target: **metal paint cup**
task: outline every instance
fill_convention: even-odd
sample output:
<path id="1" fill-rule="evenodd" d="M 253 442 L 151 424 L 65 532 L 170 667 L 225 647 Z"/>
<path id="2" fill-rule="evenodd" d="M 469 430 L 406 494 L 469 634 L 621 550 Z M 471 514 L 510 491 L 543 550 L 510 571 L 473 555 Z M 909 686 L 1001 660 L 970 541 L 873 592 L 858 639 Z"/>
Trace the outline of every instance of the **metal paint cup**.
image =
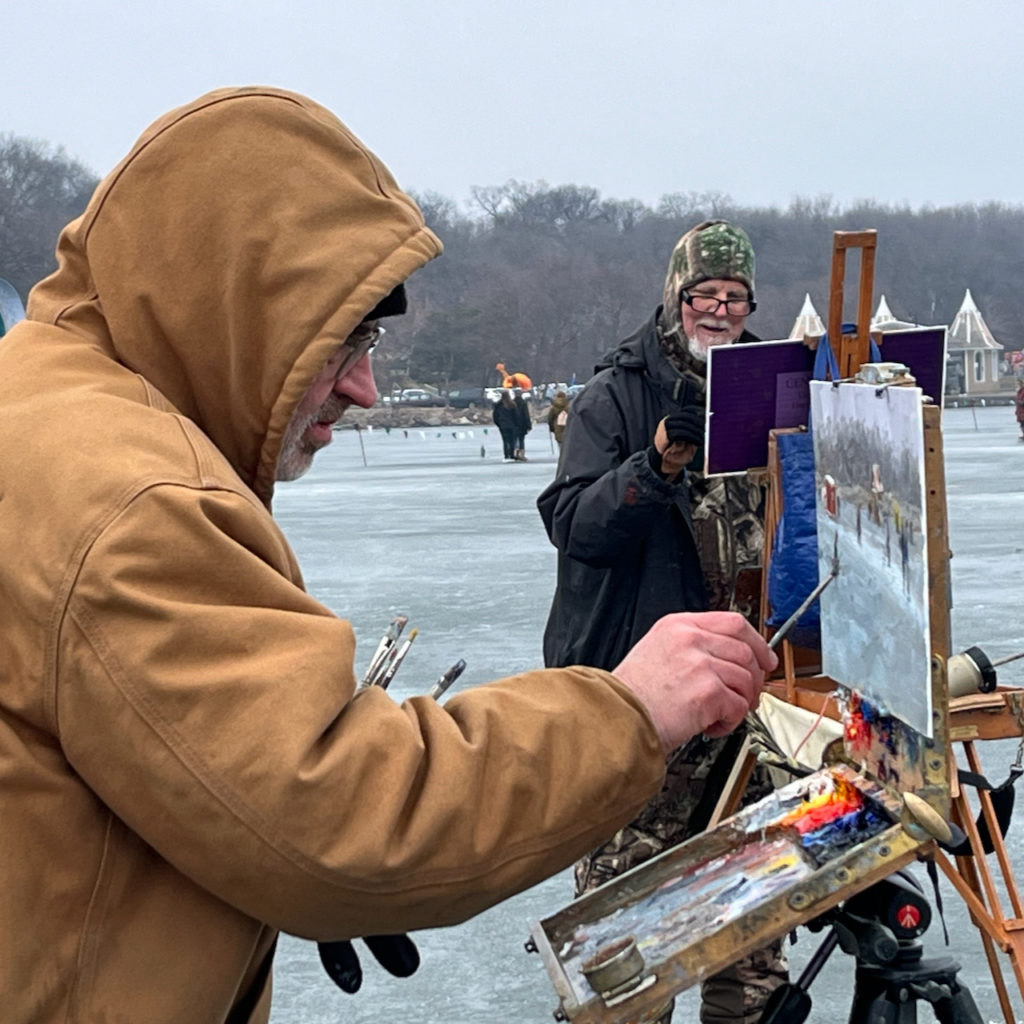
<path id="1" fill-rule="evenodd" d="M 605 997 L 618 995 L 630 990 L 638 985 L 642 979 L 645 963 L 633 937 L 629 936 L 602 947 L 590 958 L 582 964 L 581 970 L 594 991 Z"/>

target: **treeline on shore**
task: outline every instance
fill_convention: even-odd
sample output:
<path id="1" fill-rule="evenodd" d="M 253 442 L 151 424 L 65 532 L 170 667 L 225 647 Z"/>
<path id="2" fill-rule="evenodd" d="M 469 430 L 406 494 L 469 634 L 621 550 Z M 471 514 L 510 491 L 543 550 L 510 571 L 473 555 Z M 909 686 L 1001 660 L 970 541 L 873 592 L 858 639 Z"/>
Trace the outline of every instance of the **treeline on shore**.
<path id="1" fill-rule="evenodd" d="M 786 207 L 745 207 L 720 193 L 667 193 L 655 208 L 634 200 L 607 199 L 590 186 L 513 182 L 476 189 L 463 206 L 440 194 L 413 192 L 429 224 L 445 242 L 445 253 L 410 279 L 410 313 L 390 331 L 374 360 L 381 392 L 416 383 L 444 390 L 462 385 L 492 386 L 501 382 L 496 363 L 543 381 L 587 379 L 596 360 L 645 320 L 659 303 L 669 254 L 681 234 L 704 218 L 719 217 L 740 223 L 749 233 L 757 253 L 757 311 L 750 317 L 749 328 L 764 339 L 786 337 L 808 293 L 822 317 L 827 315 L 833 231 L 875 228 L 879 232 L 873 304 L 883 295 L 896 318 L 922 324 L 950 324 L 968 287 L 995 337 L 1011 350 L 1024 346 L 1024 309 L 1020 281 L 1024 268 L 1024 207 L 990 203 L 912 209 L 867 200 L 840 208 L 829 196 L 793 199 Z M 0 272 L 25 298 L 32 285 L 55 268 L 54 250 L 59 229 L 84 209 L 98 177 L 59 149 L 11 135 L 0 135 Z M 847 264 L 847 320 L 855 314 L 858 265 L 855 257 Z"/>

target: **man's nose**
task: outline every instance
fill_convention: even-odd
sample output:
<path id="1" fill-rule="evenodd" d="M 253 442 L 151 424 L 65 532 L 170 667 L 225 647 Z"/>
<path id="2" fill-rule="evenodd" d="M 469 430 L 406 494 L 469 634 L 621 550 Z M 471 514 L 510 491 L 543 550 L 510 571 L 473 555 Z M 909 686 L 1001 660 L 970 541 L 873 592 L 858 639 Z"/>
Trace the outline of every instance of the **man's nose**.
<path id="1" fill-rule="evenodd" d="M 377 391 L 371 364 L 371 358 L 368 353 L 354 365 L 351 370 L 335 383 L 334 390 L 336 394 L 348 397 L 353 404 L 365 408 L 371 408 L 377 399 Z"/>

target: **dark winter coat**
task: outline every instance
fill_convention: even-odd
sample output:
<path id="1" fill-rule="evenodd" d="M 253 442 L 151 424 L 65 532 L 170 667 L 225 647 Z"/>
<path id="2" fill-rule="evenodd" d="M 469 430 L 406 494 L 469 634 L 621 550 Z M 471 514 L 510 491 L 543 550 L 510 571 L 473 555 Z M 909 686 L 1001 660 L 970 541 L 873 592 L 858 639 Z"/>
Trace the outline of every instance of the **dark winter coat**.
<path id="1" fill-rule="evenodd" d="M 494 403 L 492 417 L 502 435 L 516 436 L 520 431 L 520 414 L 514 402 L 506 405 L 500 400 Z"/>
<path id="2" fill-rule="evenodd" d="M 524 437 L 532 428 L 532 420 L 529 407 L 526 401 L 522 396 L 517 394 L 513 400 L 518 415 L 517 436 Z"/>
<path id="3" fill-rule="evenodd" d="M 596 374 L 573 401 L 555 479 L 538 498 L 538 507 L 549 537 L 558 550 L 558 582 L 544 637 L 545 665 L 554 666 L 581 664 L 612 669 L 658 618 L 671 612 L 706 610 L 708 603 L 691 518 L 689 482 L 682 477 L 669 484 L 653 469 L 648 455 L 659 420 L 689 404 L 704 406 L 703 381 L 681 376 L 661 354 L 656 333 L 658 310 L 639 330 L 623 341 L 596 369 Z"/>

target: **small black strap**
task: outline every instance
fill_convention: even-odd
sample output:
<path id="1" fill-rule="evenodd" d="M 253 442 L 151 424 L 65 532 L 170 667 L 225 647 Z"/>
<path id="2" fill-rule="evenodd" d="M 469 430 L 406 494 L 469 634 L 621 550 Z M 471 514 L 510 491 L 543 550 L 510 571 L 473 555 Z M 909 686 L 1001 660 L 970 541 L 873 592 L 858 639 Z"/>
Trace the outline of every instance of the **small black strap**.
<path id="1" fill-rule="evenodd" d="M 995 787 L 984 775 L 963 769 L 958 769 L 958 778 L 961 784 L 966 784 L 978 789 L 991 792 L 998 792 L 1014 785 L 1024 772 L 1024 768 L 1014 765 L 1010 768 L 1007 780 Z"/>
<path id="2" fill-rule="evenodd" d="M 926 862 L 926 870 L 932 884 L 936 909 L 943 928 L 944 939 L 947 946 L 949 945 L 949 937 L 943 911 L 942 900 L 938 882 L 937 867 L 933 858 L 929 858 Z"/>
<path id="3" fill-rule="evenodd" d="M 969 785 L 981 791 L 988 791 L 995 816 L 1002 837 L 1006 837 L 1012 816 L 1015 799 L 1015 784 L 1024 772 L 1024 768 L 1012 765 L 1005 781 L 996 787 L 981 774 L 958 768 L 958 779 L 962 785 Z M 977 816 L 976 825 L 984 852 L 989 855 L 995 848 L 983 810 Z M 947 847 L 948 851 L 955 856 L 970 856 L 972 852 L 969 841 L 966 837 L 959 845 Z"/>

